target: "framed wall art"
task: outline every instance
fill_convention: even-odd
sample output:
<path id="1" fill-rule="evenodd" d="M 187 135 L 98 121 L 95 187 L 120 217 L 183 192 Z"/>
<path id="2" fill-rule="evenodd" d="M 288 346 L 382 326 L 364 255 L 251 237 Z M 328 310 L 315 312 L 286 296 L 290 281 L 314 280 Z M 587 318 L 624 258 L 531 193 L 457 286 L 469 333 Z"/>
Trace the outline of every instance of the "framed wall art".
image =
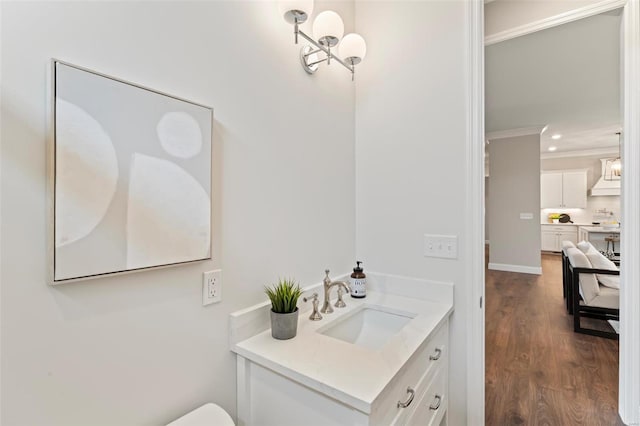
<path id="1" fill-rule="evenodd" d="M 214 120 L 212 108 L 169 95 L 57 60 L 53 60 L 53 143 L 51 155 L 52 243 L 53 284 L 101 276 L 197 261 L 211 258 L 212 125 Z"/>

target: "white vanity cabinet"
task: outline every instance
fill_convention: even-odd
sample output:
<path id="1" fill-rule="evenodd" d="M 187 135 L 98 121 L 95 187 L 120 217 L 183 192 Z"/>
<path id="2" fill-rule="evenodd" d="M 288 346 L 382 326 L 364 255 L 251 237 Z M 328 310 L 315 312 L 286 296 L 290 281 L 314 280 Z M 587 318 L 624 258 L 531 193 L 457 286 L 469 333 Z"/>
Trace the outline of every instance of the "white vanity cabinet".
<path id="1" fill-rule="evenodd" d="M 425 342 L 422 346 L 400 370 L 394 378 L 373 403 L 370 413 L 366 413 L 366 425 L 440 425 L 441 420 L 445 417 L 447 409 L 448 385 L 448 321 L 438 331 L 434 337 Z M 405 407 L 399 406 L 399 403 L 409 404 Z"/>
<path id="2" fill-rule="evenodd" d="M 283 374 L 239 355 L 237 361 L 238 426 L 266 426 L 309 425 L 327 426 L 404 425 L 438 426 L 447 424 L 448 393 L 448 339 L 449 331 L 448 320 L 445 320 L 402 366 L 377 396 L 369 403 L 365 401 L 354 401 L 353 395 L 347 395 L 329 385 L 325 387 L 310 385 L 303 375 Z M 361 377 L 362 369 L 353 369 L 353 377 L 343 377 L 344 380 L 376 382 L 370 377 Z M 361 361 L 351 358 L 346 351 L 342 360 L 345 366 Z M 320 345 L 317 350 L 323 351 Z"/>
<path id="3" fill-rule="evenodd" d="M 576 225 L 549 225 L 543 224 L 541 227 L 541 251 L 547 251 L 558 252 L 562 250 L 562 241 L 572 241 L 575 245 L 578 241 L 578 230 Z"/>
<path id="4" fill-rule="evenodd" d="M 391 424 L 400 426 L 405 425 L 436 425 L 447 424 L 446 418 L 448 398 L 448 325 L 444 325 L 437 336 L 427 344 L 425 348 L 417 354 L 399 374 L 395 387 L 383 394 L 383 400 L 377 405 L 373 415 L 369 416 L 368 424 L 375 425 Z M 414 391 L 413 400 L 406 408 L 398 407 L 398 402 L 405 402 L 409 400 L 404 398 L 410 398 L 409 388 Z M 393 420 L 389 422 L 390 413 L 395 413 Z"/>

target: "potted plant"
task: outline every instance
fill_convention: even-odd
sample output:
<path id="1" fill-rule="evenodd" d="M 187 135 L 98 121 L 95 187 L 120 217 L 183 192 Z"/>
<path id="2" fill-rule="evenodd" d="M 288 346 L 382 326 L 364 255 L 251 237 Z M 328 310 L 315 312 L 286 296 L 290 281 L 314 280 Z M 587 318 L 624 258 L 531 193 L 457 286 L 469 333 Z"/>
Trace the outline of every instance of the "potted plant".
<path id="1" fill-rule="evenodd" d="M 290 339 L 296 336 L 298 319 L 298 313 L 297 302 L 302 293 L 302 291 L 298 284 L 292 279 L 280 279 L 278 283 L 269 287 L 265 286 L 265 292 L 268 296 L 271 302 L 271 312 L 270 310 L 272 336 L 276 339 L 283 340 Z"/>

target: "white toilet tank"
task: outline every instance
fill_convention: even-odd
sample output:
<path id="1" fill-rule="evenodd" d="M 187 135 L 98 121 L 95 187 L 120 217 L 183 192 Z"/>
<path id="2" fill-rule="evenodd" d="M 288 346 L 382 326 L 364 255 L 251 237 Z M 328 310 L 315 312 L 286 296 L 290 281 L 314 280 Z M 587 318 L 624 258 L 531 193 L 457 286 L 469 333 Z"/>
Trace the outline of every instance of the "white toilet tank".
<path id="1" fill-rule="evenodd" d="M 166 426 L 235 426 L 234 422 L 227 412 L 218 405 L 212 403 L 208 403 L 190 412 L 170 423 Z"/>

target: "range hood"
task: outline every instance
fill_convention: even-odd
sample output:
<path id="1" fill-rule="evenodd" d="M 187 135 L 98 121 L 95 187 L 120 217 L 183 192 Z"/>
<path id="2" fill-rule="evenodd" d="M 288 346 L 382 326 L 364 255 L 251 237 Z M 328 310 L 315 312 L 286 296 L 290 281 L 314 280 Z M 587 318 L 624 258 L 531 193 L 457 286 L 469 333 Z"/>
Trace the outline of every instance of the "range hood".
<path id="1" fill-rule="evenodd" d="M 612 174 L 607 169 L 607 159 L 601 159 L 601 168 L 602 172 L 600 178 L 590 190 L 590 196 L 619 196 L 621 193 L 621 184 L 620 177 L 615 177 L 615 180 L 605 180 L 604 177 L 608 174 Z"/>

